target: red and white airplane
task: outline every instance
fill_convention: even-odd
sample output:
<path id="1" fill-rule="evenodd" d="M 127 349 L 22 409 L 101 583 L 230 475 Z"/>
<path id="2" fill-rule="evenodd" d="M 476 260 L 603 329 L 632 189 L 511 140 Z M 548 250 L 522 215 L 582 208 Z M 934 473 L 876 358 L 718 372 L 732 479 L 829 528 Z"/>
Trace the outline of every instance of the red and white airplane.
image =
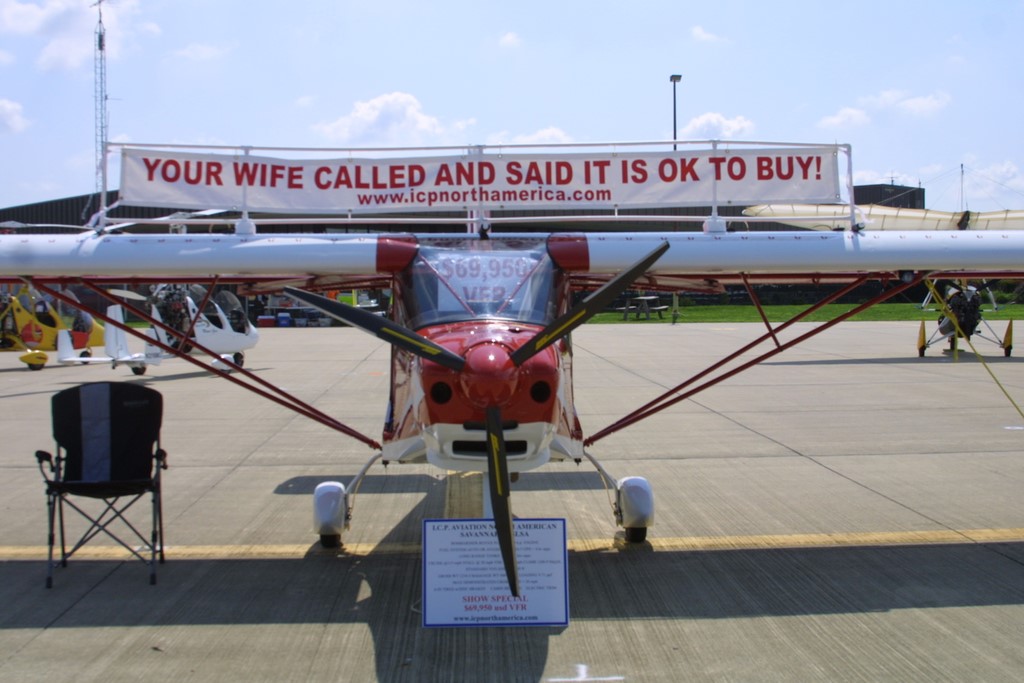
<path id="1" fill-rule="evenodd" d="M 571 332 L 631 288 L 649 290 L 714 289 L 730 282 L 746 285 L 756 305 L 755 282 L 817 282 L 843 285 L 822 300 L 826 304 L 870 279 L 884 282 L 883 293 L 819 328 L 817 332 L 929 278 L 992 278 L 1024 275 L 1024 232 L 873 231 L 849 228 L 840 232 L 729 232 L 714 208 L 699 231 L 643 232 L 509 232 L 538 220 L 565 228 L 582 222 L 634 226 L 642 222 L 685 220 L 677 214 L 618 215 L 617 196 L 624 207 L 748 200 L 750 204 L 781 200 L 793 175 L 804 175 L 790 201 L 814 201 L 835 189 L 805 191 L 845 147 L 721 149 L 716 142 L 707 151 L 620 151 L 532 155 L 472 148 L 463 156 L 294 161 L 235 156 L 132 149 L 121 163 L 145 183 L 159 186 L 146 200 L 169 207 L 202 201 L 243 207 L 233 234 L 114 234 L 102 228 L 79 235 L 0 235 L 0 278 L 21 278 L 40 288 L 73 280 L 98 286 L 108 282 L 196 281 L 244 285 L 248 291 L 279 291 L 382 339 L 392 346 L 390 389 L 380 441 L 359 433 L 239 368 L 228 379 L 255 381 L 260 393 L 366 443 L 375 453 L 350 484 L 323 483 L 315 493 L 316 531 L 325 545 L 336 545 L 349 521 L 349 497 L 374 462 L 429 463 L 448 470 L 487 472 L 494 521 L 511 593 L 519 592 L 509 492 L 516 474 L 559 460 L 590 460 L 616 492 L 614 516 L 629 542 L 642 542 L 654 520 L 653 492 L 648 481 L 634 476 L 616 481 L 587 451 L 593 443 L 722 379 L 699 373 L 605 428 L 587 433 L 575 414 Z M 344 217 L 254 219 L 265 226 L 291 222 L 444 224 L 453 232 L 408 234 L 273 233 L 257 231 L 248 210 L 287 212 L 323 201 L 337 202 Z M 322 296 L 316 290 L 357 288 L 391 289 L 391 308 L 384 317 Z M 527 208 L 558 206 L 560 213 L 542 218 L 492 215 L 519 197 Z M 357 215 L 366 197 L 384 197 L 376 211 L 428 211 L 417 219 Z M 737 370 L 783 351 L 809 335 L 781 344 L 775 334 L 801 317 L 768 329 L 761 340 L 776 341 L 770 350 Z M 246 203 L 217 195 L 231 184 L 241 184 Z M 451 203 L 463 202 L 461 219 L 428 213 L 439 208 L 453 212 Z M 768 183 L 785 174 L 785 184 L 764 186 L 740 172 L 742 166 Z M 601 215 L 566 212 L 567 205 L 610 210 Z M 721 362 L 737 360 L 753 343 Z M 469 222 L 470 232 L 455 232 L 455 226 Z"/>

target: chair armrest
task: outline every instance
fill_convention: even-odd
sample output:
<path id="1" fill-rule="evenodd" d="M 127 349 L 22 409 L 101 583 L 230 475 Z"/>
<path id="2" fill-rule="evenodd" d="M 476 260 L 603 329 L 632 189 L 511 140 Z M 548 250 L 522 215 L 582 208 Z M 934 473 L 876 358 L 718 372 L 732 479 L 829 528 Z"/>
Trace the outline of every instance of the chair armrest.
<path id="1" fill-rule="evenodd" d="M 167 454 L 164 449 L 160 448 L 155 452 L 155 457 L 159 464 L 160 468 L 165 470 L 168 469 L 167 458 Z"/>
<path id="2" fill-rule="evenodd" d="M 55 469 L 53 461 L 53 456 L 48 452 L 40 450 L 37 450 L 35 455 L 39 469 L 44 479 L 48 481 L 52 480 L 47 476 L 47 472 L 44 468 L 44 463 L 49 464 L 50 473 L 55 473 Z"/>

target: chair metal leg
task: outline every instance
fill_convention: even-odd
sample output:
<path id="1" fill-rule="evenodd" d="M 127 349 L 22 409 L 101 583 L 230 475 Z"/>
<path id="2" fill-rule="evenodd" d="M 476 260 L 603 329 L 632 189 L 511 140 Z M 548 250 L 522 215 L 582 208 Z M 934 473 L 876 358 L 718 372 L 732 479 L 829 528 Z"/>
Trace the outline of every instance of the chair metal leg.
<path id="1" fill-rule="evenodd" d="M 61 566 L 66 567 L 67 563 L 66 541 L 65 530 L 64 503 L 64 497 L 60 494 L 56 494 L 57 515 L 59 520 L 61 549 Z"/>
<path id="2" fill-rule="evenodd" d="M 159 555 L 159 561 L 162 565 L 165 561 L 164 548 L 164 535 L 162 511 L 162 494 L 158 478 L 153 493 L 154 527 L 154 533 L 153 544 L 154 548 Z M 159 472 L 157 476 L 159 479 Z"/>
<path id="3" fill-rule="evenodd" d="M 157 487 L 151 492 L 152 504 L 152 528 L 150 538 L 150 585 L 156 585 L 156 568 L 158 548 L 161 556 L 160 561 L 163 561 L 162 541 L 158 529 L 161 522 L 158 489 Z"/>
<path id="4" fill-rule="evenodd" d="M 48 554 L 47 565 L 46 588 L 52 588 L 53 584 L 53 568 L 54 564 L 53 559 L 55 540 L 55 512 L 56 498 L 54 494 L 48 492 L 47 497 L 48 521 Z"/>

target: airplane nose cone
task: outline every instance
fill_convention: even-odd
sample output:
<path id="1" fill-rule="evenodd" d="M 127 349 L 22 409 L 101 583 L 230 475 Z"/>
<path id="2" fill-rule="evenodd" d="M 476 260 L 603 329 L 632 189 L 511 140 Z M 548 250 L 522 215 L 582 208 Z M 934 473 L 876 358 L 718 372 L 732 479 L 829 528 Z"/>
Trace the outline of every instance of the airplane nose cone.
<path id="1" fill-rule="evenodd" d="M 465 364 L 460 375 L 460 384 L 468 400 L 477 407 L 498 406 L 504 405 L 513 397 L 518 381 L 518 372 L 504 346 L 491 343 L 484 343 L 471 348 L 464 354 Z"/>

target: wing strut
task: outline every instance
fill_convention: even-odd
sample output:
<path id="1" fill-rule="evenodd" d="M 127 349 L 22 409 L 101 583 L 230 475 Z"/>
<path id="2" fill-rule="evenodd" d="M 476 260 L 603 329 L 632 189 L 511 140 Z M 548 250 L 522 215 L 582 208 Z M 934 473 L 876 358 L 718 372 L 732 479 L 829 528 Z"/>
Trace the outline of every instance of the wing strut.
<path id="1" fill-rule="evenodd" d="M 869 279 L 877 278 L 878 274 L 866 275 L 777 327 L 767 332 L 755 340 L 636 410 L 588 437 L 584 442 L 584 446 L 588 446 L 609 435 L 663 410 L 752 367 L 800 343 L 869 308 L 921 283 L 926 278 L 927 273 L 918 273 L 909 281 L 904 281 L 864 303 L 844 313 L 785 343 L 778 343 L 770 350 L 683 393 L 681 391 L 767 340 L 775 337 L 775 333 L 800 320 L 829 302 L 837 299 Z"/>

